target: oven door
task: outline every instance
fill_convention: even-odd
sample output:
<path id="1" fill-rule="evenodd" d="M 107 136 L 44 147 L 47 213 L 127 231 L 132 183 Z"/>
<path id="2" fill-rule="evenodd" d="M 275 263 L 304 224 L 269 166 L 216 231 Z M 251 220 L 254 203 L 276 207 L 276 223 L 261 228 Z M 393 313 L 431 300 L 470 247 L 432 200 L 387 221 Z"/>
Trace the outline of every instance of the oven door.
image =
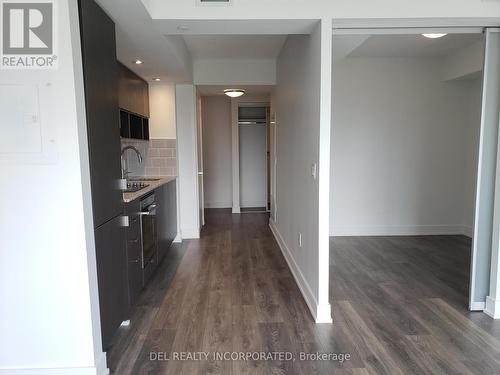
<path id="1" fill-rule="evenodd" d="M 142 268 L 145 269 L 151 264 L 156 262 L 157 254 L 157 241 L 156 204 L 151 204 L 143 209 L 140 214 L 141 216 L 142 249 Z"/>

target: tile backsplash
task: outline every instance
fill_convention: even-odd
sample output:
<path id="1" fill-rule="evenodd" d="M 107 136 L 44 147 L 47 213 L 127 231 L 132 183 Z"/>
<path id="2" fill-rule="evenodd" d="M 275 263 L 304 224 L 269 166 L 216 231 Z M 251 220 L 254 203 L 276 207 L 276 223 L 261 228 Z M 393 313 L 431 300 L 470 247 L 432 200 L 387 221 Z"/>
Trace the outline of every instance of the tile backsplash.
<path id="1" fill-rule="evenodd" d="M 136 147 L 141 153 L 143 157 L 143 162 L 139 164 L 136 154 L 132 151 L 127 151 L 125 156 L 130 176 L 172 176 L 177 175 L 176 144 L 176 139 L 152 139 L 148 141 L 128 139 L 121 139 L 122 148 L 129 145 Z"/>

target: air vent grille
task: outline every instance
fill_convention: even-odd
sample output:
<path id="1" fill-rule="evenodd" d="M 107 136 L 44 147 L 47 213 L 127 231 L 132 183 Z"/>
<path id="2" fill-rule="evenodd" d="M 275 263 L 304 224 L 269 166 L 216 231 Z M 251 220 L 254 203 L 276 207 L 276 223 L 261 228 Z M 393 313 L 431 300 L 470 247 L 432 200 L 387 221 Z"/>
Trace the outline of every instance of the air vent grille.
<path id="1" fill-rule="evenodd" d="M 204 6 L 217 5 L 223 5 L 221 6 L 227 5 L 231 5 L 233 1 L 234 0 L 197 0 L 197 4 L 200 5 Z"/>

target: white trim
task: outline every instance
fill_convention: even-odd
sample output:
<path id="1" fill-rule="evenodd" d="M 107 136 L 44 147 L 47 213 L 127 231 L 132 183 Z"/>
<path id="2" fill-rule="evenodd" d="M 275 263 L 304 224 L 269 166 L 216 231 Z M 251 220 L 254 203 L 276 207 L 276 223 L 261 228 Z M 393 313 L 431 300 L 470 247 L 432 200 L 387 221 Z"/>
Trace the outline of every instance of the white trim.
<path id="1" fill-rule="evenodd" d="M 176 237 L 174 238 L 173 243 L 182 243 L 182 238 L 180 234 L 181 233 L 177 233 Z"/>
<path id="2" fill-rule="evenodd" d="M 106 353 L 101 352 L 99 357 L 94 367 L 72 367 L 50 368 L 25 368 L 21 369 L 11 368 L 6 368 L 0 369 L 0 375 L 65 375 L 69 374 L 74 375 L 109 375 L 111 371 L 107 368 L 106 359 Z"/>
<path id="3" fill-rule="evenodd" d="M 333 19 L 333 29 L 346 29 L 393 28 L 457 28 L 480 27 L 500 27 L 500 17 L 492 17 L 490 18 L 418 18 L 386 19 L 382 18 L 364 19 Z"/>
<path id="4" fill-rule="evenodd" d="M 437 33 L 460 34 L 481 34 L 485 31 L 483 27 L 466 27 L 458 28 L 436 27 L 414 27 L 410 28 L 406 27 L 398 27 L 394 28 L 343 28 L 333 29 L 333 35 L 391 35 L 412 34 Z"/>
<path id="5" fill-rule="evenodd" d="M 471 302 L 469 306 L 469 310 L 472 311 L 484 311 L 485 307 L 485 302 Z"/>
<path id="6" fill-rule="evenodd" d="M 199 239 L 200 237 L 200 233 L 198 229 L 199 228 L 187 228 L 189 229 L 182 230 L 181 235 L 183 240 L 188 239 Z"/>
<path id="7" fill-rule="evenodd" d="M 291 252 L 286 245 L 274 221 L 270 218 L 269 226 L 276 240 L 285 259 L 299 289 L 316 323 L 332 323 L 331 312 L 331 308 L 330 304 L 318 305 L 317 300 L 308 283 L 297 265 Z"/>
<path id="8" fill-rule="evenodd" d="M 486 314 L 494 319 L 500 319 L 500 300 L 496 300 L 493 298 L 487 295 L 484 311 Z"/>
<path id="9" fill-rule="evenodd" d="M 204 204 L 205 208 L 232 208 L 232 202 L 230 201 L 224 201 L 208 202 L 206 200 Z"/>
<path id="10" fill-rule="evenodd" d="M 343 236 L 400 236 L 423 235 L 464 235 L 472 238 L 472 228 L 467 226 L 459 225 L 427 225 L 405 226 L 392 226 L 334 226 L 330 232 L 332 236 L 342 237 Z"/>

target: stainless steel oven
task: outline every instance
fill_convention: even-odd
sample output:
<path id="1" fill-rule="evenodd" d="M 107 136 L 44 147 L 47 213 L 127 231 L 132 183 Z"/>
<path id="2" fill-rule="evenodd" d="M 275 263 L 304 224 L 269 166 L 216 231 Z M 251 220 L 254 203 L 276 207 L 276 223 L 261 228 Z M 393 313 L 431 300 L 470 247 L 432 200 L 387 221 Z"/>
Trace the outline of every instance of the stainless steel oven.
<path id="1" fill-rule="evenodd" d="M 141 199 L 140 208 L 140 225 L 142 244 L 142 265 L 144 277 L 144 284 L 145 284 L 153 272 L 155 263 L 157 262 L 158 251 L 157 234 L 157 226 L 156 207 L 157 207 L 154 193 L 152 193 Z"/>

